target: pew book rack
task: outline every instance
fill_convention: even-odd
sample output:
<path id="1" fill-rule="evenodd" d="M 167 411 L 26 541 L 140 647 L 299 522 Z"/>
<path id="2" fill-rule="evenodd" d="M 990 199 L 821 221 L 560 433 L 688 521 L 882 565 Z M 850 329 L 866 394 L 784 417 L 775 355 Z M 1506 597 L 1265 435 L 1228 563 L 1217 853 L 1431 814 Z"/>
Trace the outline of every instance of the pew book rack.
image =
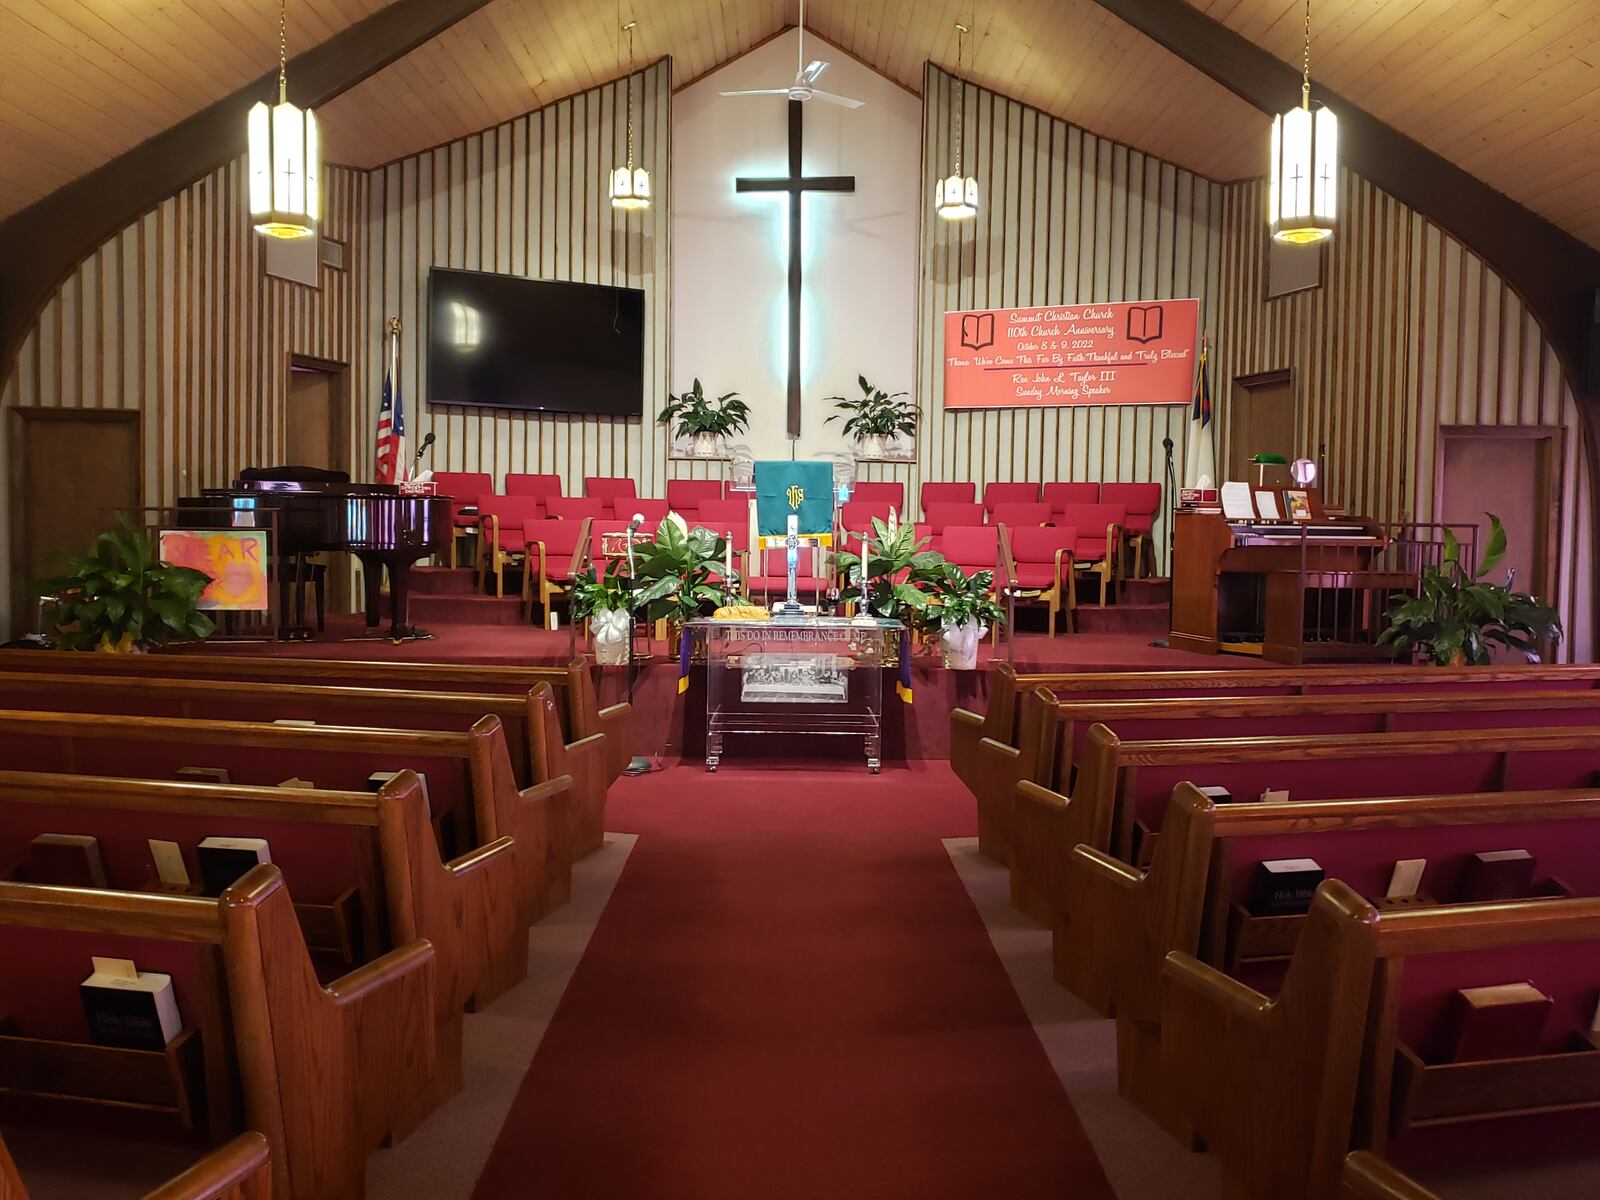
<path id="1" fill-rule="evenodd" d="M 143 1050 L 27 1037 L 16 1032 L 10 1017 L 0 1017 L 0 1093 L 143 1111 L 175 1118 L 184 1130 L 194 1130 L 199 1099 L 204 1095 L 202 1039 L 196 1030 L 186 1027 L 162 1050 Z"/>

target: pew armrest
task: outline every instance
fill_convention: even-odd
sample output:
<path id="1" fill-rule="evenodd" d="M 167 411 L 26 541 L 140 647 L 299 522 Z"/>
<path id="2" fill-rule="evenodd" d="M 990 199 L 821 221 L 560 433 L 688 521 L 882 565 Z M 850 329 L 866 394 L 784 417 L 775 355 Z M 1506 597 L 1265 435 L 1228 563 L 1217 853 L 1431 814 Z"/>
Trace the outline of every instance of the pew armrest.
<path id="1" fill-rule="evenodd" d="M 1145 935 L 1146 879 L 1141 871 L 1094 848 L 1079 843 L 1070 850 L 1060 872 L 1059 893 L 1051 898 L 1055 919 L 1055 978 L 1103 1016 L 1126 1016 L 1155 1020 L 1159 1004 L 1159 957 L 1153 958 Z"/>
<path id="2" fill-rule="evenodd" d="M 1240 1021 L 1255 1026 L 1262 1022 L 1271 1005 L 1271 1000 L 1260 992 L 1187 954 L 1173 952 L 1168 954 L 1163 966 L 1163 1025 L 1178 1029 L 1181 1025 L 1195 1031 L 1202 1025 L 1218 1025 L 1217 1034 L 1221 1037 L 1225 1028 L 1236 1028 Z"/>
<path id="3" fill-rule="evenodd" d="M 613 782 L 623 774 L 631 758 L 631 745 L 628 738 L 629 725 L 631 720 L 631 704 L 626 701 L 600 709 L 597 714 L 598 730 L 608 738 L 608 748 L 611 767 L 608 782 Z"/>
<path id="4" fill-rule="evenodd" d="M 446 865 L 449 872 L 458 878 L 472 875 L 491 868 L 497 859 L 511 857 L 515 850 L 515 840 L 509 836 L 503 836 L 465 853 L 449 861 Z"/>
<path id="5" fill-rule="evenodd" d="M 156 1190 L 147 1194 L 144 1200 L 219 1200 L 223 1197 L 237 1194 L 240 1200 L 266 1200 L 270 1193 L 269 1145 L 261 1133 L 247 1132 L 235 1138 Z M 240 1189 L 235 1194 L 229 1189 Z"/>
<path id="6" fill-rule="evenodd" d="M 431 996 L 435 952 L 431 942 L 418 940 L 389 952 L 329 983 L 323 990 L 339 1008 L 352 1007 L 383 996 L 383 990 L 391 984 L 403 991 L 421 988 L 425 995 Z"/>
<path id="7" fill-rule="evenodd" d="M 985 717 L 980 714 L 960 708 L 954 708 L 950 716 L 950 757 L 952 769 L 965 786 L 976 796 L 976 780 L 978 769 L 978 744 L 987 734 Z"/>

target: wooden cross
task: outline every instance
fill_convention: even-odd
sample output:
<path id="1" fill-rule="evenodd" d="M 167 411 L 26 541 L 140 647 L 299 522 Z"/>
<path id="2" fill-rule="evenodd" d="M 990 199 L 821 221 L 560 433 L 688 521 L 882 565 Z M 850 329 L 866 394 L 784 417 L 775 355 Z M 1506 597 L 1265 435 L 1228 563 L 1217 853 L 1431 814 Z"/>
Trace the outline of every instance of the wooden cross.
<path id="1" fill-rule="evenodd" d="M 803 120 L 804 102 L 791 99 L 788 103 L 788 175 L 776 178 L 736 178 L 736 192 L 784 192 L 788 195 L 789 253 L 787 292 L 788 314 L 788 375 L 787 379 L 788 433 L 791 439 L 798 439 L 801 429 L 801 392 L 800 369 L 802 277 L 802 199 L 805 192 L 854 192 L 855 176 L 807 177 L 803 176 Z"/>

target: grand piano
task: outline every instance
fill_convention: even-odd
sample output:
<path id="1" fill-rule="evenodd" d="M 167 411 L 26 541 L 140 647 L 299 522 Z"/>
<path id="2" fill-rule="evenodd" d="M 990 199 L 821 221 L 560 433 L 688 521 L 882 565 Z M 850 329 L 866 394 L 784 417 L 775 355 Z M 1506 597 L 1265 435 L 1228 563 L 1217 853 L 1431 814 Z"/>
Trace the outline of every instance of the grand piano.
<path id="1" fill-rule="evenodd" d="M 1307 499 L 1310 511 L 1302 520 L 1230 521 L 1217 511 L 1178 510 L 1174 516 L 1170 646 L 1203 653 L 1244 653 L 1291 665 L 1314 661 L 1356 661 L 1392 658 L 1394 649 L 1375 640 L 1385 626 L 1390 597 L 1417 587 L 1419 545 L 1390 538 L 1380 522 L 1328 515 L 1313 487 L 1295 493 Z M 1283 489 L 1258 489 L 1273 493 L 1277 513 L 1291 511 Z"/>
<path id="2" fill-rule="evenodd" d="M 246 470 L 230 487 L 204 489 L 199 497 L 180 499 L 180 509 L 207 510 L 207 519 L 222 527 L 269 527 L 268 511 L 276 514 L 276 544 L 273 550 L 279 581 L 281 610 L 287 615 L 290 584 L 306 554 L 341 551 L 354 554 L 363 564 L 367 628 L 379 626 L 383 568 L 389 569 L 389 638 L 396 640 L 420 635 L 408 622 L 408 587 L 411 568 L 422 558 L 448 552 L 452 528 L 449 499 L 444 497 L 403 495 L 393 484 L 352 484 L 347 473 L 303 467 L 287 466 Z"/>

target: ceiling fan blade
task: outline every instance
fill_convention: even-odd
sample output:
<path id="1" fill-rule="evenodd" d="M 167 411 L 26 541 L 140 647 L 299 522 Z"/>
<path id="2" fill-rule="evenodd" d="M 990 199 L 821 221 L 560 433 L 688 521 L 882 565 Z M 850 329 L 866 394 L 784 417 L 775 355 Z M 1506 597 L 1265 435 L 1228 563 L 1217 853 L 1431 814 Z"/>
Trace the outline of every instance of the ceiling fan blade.
<path id="1" fill-rule="evenodd" d="M 718 94 L 727 97 L 752 96 L 766 96 L 770 95 L 785 96 L 789 94 L 789 88 L 748 90 L 734 91 L 723 91 Z"/>
<path id="2" fill-rule="evenodd" d="M 814 60 L 805 67 L 796 79 L 796 83 L 802 85 L 812 85 L 827 70 L 830 64 L 822 60 Z"/>
<path id="3" fill-rule="evenodd" d="M 865 102 L 819 90 L 813 89 L 812 94 L 813 99 L 823 100 L 840 106 L 852 109 L 862 107 Z"/>

